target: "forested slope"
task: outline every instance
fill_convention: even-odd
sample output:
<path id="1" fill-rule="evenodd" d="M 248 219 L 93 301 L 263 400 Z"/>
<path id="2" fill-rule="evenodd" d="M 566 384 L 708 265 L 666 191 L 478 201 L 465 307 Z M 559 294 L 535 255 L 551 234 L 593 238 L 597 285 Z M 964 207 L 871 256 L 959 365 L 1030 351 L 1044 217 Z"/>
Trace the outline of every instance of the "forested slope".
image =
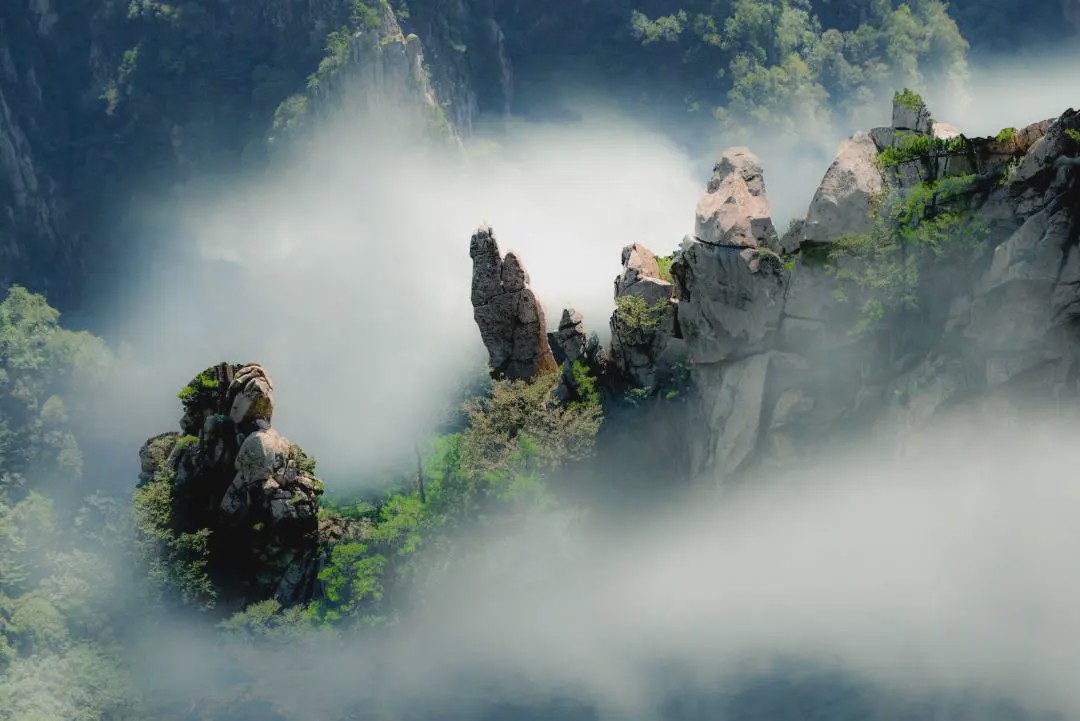
<path id="1" fill-rule="evenodd" d="M 134 238 L 164 234 L 135 212 L 146 198 L 183 197 L 185 183 L 214 176 L 223 183 L 265 165 L 269 158 L 267 141 L 293 125 L 307 97 L 340 93 L 330 75 L 363 76 L 373 54 L 352 50 L 356 35 L 417 34 L 439 106 L 457 132 L 468 134 L 477 118 L 508 113 L 551 114 L 556 93 L 567 87 L 631 104 L 636 112 L 670 124 L 693 121 L 698 133 L 737 119 L 791 128 L 794 124 L 823 123 L 895 87 L 962 75 L 968 46 L 983 52 L 1032 49 L 1071 33 L 1069 2 L 1041 2 L 1035 12 L 1013 0 L 946 5 L 936 0 L 903 3 L 886 0 L 715 0 L 683 3 L 563 0 L 555 3 L 464 0 L 458 2 L 347 0 L 238 3 L 231 0 L 84 2 L 72 3 L 11 2 L 0 11 L 0 207 L 7 208 L 0 220 L 0 284 L 20 281 L 49 294 L 62 307 L 82 296 L 88 276 L 98 278 L 98 291 L 118 263 L 134 269 Z"/>

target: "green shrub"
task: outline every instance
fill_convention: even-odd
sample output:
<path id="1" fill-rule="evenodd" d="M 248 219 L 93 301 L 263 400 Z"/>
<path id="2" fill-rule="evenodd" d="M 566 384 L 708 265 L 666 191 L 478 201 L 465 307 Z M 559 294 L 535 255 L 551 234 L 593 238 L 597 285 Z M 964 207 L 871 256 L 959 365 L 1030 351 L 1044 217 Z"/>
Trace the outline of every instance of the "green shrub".
<path id="1" fill-rule="evenodd" d="M 137 550 L 146 570 L 153 594 L 159 601 L 173 601 L 202 610 L 213 608 L 216 598 L 216 591 L 206 572 L 209 548 L 209 529 L 201 529 L 193 533 L 178 534 L 171 528 L 172 514 L 172 488 L 173 474 L 171 470 L 160 470 L 150 482 L 136 489 L 133 496 L 133 508 L 137 532 Z"/>
<path id="2" fill-rule="evenodd" d="M 839 279 L 850 281 L 868 293 L 868 298 L 863 302 L 856 330 L 861 332 L 877 328 L 893 313 L 917 307 L 921 288 L 922 266 L 933 261 L 955 259 L 977 247 L 988 235 L 988 228 L 969 211 L 958 206 L 972 187 L 974 176 L 949 178 L 916 186 L 903 196 L 881 205 L 875 211 L 873 228 L 869 233 L 840 237 L 829 249 L 829 272 Z M 838 292 L 838 300 L 846 301 L 847 297 L 842 288 Z"/>
<path id="3" fill-rule="evenodd" d="M 197 436 L 189 435 L 179 437 L 176 441 L 175 448 L 178 450 L 182 450 L 188 446 L 199 443 L 199 439 Z"/>
<path id="4" fill-rule="evenodd" d="M 659 274 L 661 279 L 669 283 L 675 283 L 671 272 L 671 268 L 674 261 L 674 254 L 669 255 L 656 258 L 659 270 Z"/>
<path id="5" fill-rule="evenodd" d="M 588 405 L 599 405 L 601 401 L 600 394 L 596 386 L 597 380 L 586 363 L 579 360 L 575 360 L 572 365 L 572 374 L 579 400 L 576 402 Z"/>
<path id="6" fill-rule="evenodd" d="M 668 308 L 669 302 L 663 299 L 651 306 L 647 305 L 644 299 L 638 296 L 630 295 L 624 295 L 616 300 L 616 310 L 619 327 L 628 342 L 635 343 L 645 343 L 648 335 L 659 328 Z"/>
<path id="7" fill-rule="evenodd" d="M 1065 135 L 1076 143 L 1080 143 L 1080 130 L 1074 129 L 1065 129 Z"/>
<path id="8" fill-rule="evenodd" d="M 930 135 L 912 133 L 904 135 L 899 146 L 886 148 L 877 155 L 876 161 L 879 167 L 884 168 L 895 167 L 904 163 L 934 157 L 946 155 L 960 155 L 970 151 L 970 142 L 961 137 L 946 139 L 934 137 Z"/>
<path id="9" fill-rule="evenodd" d="M 342 543 L 333 547 L 328 564 L 317 576 L 324 586 L 323 596 L 312 604 L 309 612 L 312 617 L 321 621 L 335 622 L 357 614 L 367 604 L 376 603 L 382 598 L 384 591 L 381 576 L 387 562 L 384 556 L 371 554 L 367 545 L 362 543 Z"/>
<path id="10" fill-rule="evenodd" d="M 313 476 L 315 472 L 317 463 L 315 458 L 306 454 L 300 446 L 296 444 L 292 444 L 287 455 L 288 460 L 294 461 L 299 472 L 309 476 Z"/>
<path id="11" fill-rule="evenodd" d="M 906 88 L 894 94 L 894 103 L 899 106 L 910 110 L 916 111 L 925 106 L 922 96 Z"/>
<path id="12" fill-rule="evenodd" d="M 1017 137 L 1017 129 L 1014 127 L 1009 127 L 1001 130 L 994 138 L 998 143 L 1006 143 L 1011 142 Z"/>

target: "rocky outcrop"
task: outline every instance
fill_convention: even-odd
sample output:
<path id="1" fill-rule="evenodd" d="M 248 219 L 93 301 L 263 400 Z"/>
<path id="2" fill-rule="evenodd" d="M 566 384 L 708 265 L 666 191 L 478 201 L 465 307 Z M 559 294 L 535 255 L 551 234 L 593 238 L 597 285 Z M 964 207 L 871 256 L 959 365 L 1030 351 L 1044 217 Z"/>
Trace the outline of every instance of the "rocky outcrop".
<path id="1" fill-rule="evenodd" d="M 647 248 L 639 243 L 624 247 L 622 254 L 623 272 L 614 280 L 616 308 L 610 320 L 611 338 L 611 359 L 622 375 L 637 387 L 653 389 L 670 378 L 675 365 L 685 360 L 685 344 L 681 341 L 678 326 L 678 306 L 674 298 L 674 289 L 672 283 L 662 278 L 656 256 Z"/>
<path id="2" fill-rule="evenodd" d="M 474 317 L 489 355 L 489 366 L 494 377 L 515 380 L 528 380 L 553 371 L 557 368 L 548 340 L 544 310 L 529 287 L 529 277 L 513 252 L 502 256 L 492 229 L 484 225 L 471 237 L 470 250 L 473 266 L 471 301 L 474 308 Z"/>
<path id="3" fill-rule="evenodd" d="M 322 484 L 314 475 L 315 461 L 271 427 L 274 402 L 273 383 L 261 365 L 223 363 L 203 371 L 179 393 L 184 410 L 179 433 L 165 433 L 149 439 L 140 451 L 141 483 L 168 482 L 172 508 L 168 530 L 178 535 L 210 531 L 206 571 L 226 608 L 274 597 L 286 605 L 308 600 L 316 593 L 318 574 L 328 539 L 326 529 L 321 527 L 318 515 Z"/>
<path id="4" fill-rule="evenodd" d="M 778 248 L 787 258 L 777 255 L 760 166 L 741 148 L 724 154 L 697 209 L 697 237 L 685 239 L 673 265 L 679 330 L 689 352 L 701 418 L 692 445 L 699 475 L 724 485 L 758 467 L 809 454 L 822 440 L 887 428 L 900 448 L 911 433 L 923 432 L 951 409 L 974 399 L 1024 401 L 1078 397 L 1080 292 L 1080 143 L 1066 131 L 1080 127 L 1080 116 L 1074 113 L 988 138 L 967 138 L 956 128 L 933 120 L 924 103 L 898 94 L 892 126 L 845 140 L 816 192 L 805 220 L 793 224 Z M 827 249 L 842 237 L 884 238 L 895 232 L 894 242 L 911 244 L 906 273 L 871 255 L 834 255 Z M 912 284 L 907 299 L 881 300 L 892 282 Z M 866 326 L 866 314 L 876 303 L 900 303 L 883 309 L 874 324 Z M 897 148 L 886 164 L 878 153 Z"/>
<path id="5" fill-rule="evenodd" d="M 711 364 L 749 355 L 764 350 L 777 330 L 783 306 L 786 276 L 782 261 L 772 248 L 778 246 L 759 161 L 745 149 L 728 150 L 717 165 L 697 209 L 697 237 L 685 238 L 672 266 L 679 311 L 679 325 L 694 364 Z"/>
<path id="6" fill-rule="evenodd" d="M 800 244 L 784 248 L 790 252 L 808 244 L 827 244 L 844 235 L 867 233 L 871 227 L 872 201 L 881 194 L 885 183 L 875 161 L 879 149 L 868 134 L 858 133 L 850 139 L 844 141 L 814 196 L 802 228 Z"/>
<path id="7" fill-rule="evenodd" d="M 695 223 L 695 236 L 700 242 L 721 246 L 779 249 L 778 237 L 773 223 L 764 185 L 763 172 L 758 158 L 745 148 L 733 148 L 726 151 L 715 167 L 706 191 L 698 202 Z"/>
<path id="8" fill-rule="evenodd" d="M 641 244 L 626 245 L 614 287 L 617 308 L 611 319 L 611 362 L 597 373 L 616 418 L 611 438 L 632 427 L 637 438 L 654 437 L 622 412 L 649 396 L 654 402 L 636 418 L 663 417 L 680 439 L 664 441 L 696 477 L 725 486 L 763 467 L 787 466 L 837 438 L 856 441 L 877 430 L 901 453 L 916 435 L 926 436 L 938 421 L 959 408 L 994 409 L 1010 404 L 1080 400 L 1080 139 L 1080 114 L 1072 112 L 989 138 L 967 138 L 959 129 L 934 120 L 922 101 L 902 93 L 895 100 L 893 125 L 845 140 L 812 199 L 807 216 L 778 240 L 772 221 L 761 166 L 746 149 L 731 149 L 718 163 L 696 210 L 696 236 L 686 237 L 671 262 L 669 283 L 656 257 Z M 543 314 L 527 290 L 524 274 L 513 255 L 502 261 L 489 229 L 483 229 L 473 238 L 473 296 L 480 328 L 494 360 L 508 367 L 511 357 L 524 361 L 517 375 L 527 377 L 544 351 L 537 337 Z M 580 315 L 568 309 L 550 340 L 563 367 L 562 400 L 573 399 L 573 363 L 595 363 Z M 640 392 L 662 387 L 685 362 L 694 392 L 685 397 L 679 423 L 672 423 L 666 394 Z M 512 298 L 496 309 L 493 299 Z"/>

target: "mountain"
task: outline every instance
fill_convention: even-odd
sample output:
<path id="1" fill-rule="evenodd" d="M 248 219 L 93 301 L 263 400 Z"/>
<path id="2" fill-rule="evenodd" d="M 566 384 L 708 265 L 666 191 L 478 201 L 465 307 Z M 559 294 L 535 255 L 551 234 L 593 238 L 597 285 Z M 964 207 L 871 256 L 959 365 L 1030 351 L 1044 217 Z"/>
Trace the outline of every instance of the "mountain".
<path id="1" fill-rule="evenodd" d="M 182 201 L 191 183 L 214 178 L 224 186 L 265 170 L 316 110 L 367 94 L 372 82 L 385 88 L 416 85 L 415 96 L 431 110 L 433 127 L 468 137 L 477 120 L 512 113 L 539 116 L 559 111 L 562 90 L 603 93 L 664 126 L 690 125 L 688 141 L 712 130 L 716 113 L 731 126 L 743 118 L 784 125 L 790 102 L 801 105 L 802 120 L 828 124 L 833 113 L 847 113 L 880 87 L 915 86 L 963 72 L 965 47 L 1035 46 L 1010 31 L 1019 21 L 1041 40 L 1067 36 L 1076 13 L 1070 3 L 1043 3 L 1035 16 L 1010 0 L 974 5 L 954 2 L 959 31 L 941 2 L 746 0 L 684 3 L 564 0 L 542 4 L 500 0 L 412 1 L 364 0 L 259 0 L 249 3 L 224 0 L 53 3 L 18 0 L 0 10 L 0 203 L 0 285 L 18 282 L 44 292 L 65 311 L 106 293 L 115 280 L 136 271 L 158 244 L 168 248 L 184 242 L 148 217 L 144 205 Z"/>

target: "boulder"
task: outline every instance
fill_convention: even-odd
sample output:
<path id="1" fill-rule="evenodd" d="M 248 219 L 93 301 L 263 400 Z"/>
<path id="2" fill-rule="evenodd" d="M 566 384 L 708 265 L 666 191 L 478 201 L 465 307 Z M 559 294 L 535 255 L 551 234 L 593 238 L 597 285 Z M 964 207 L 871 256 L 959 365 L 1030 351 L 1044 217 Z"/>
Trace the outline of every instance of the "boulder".
<path id="1" fill-rule="evenodd" d="M 492 228 L 485 226 L 478 229 L 471 239 L 470 250 L 473 266 L 471 302 L 474 308 L 474 317 L 489 355 L 489 363 L 493 377 L 517 380 L 528 380 L 556 370 L 557 366 L 548 341 L 544 311 L 529 287 L 529 277 L 513 252 L 502 258 Z"/>
<path id="2" fill-rule="evenodd" d="M 699 241 L 715 245 L 745 247 L 766 247 L 776 251 L 780 249 L 778 236 L 771 218 L 771 212 L 765 188 L 762 169 L 758 158 L 745 148 L 732 148 L 725 151 L 720 161 L 715 165 L 713 174 L 697 206 L 695 229 L 695 236 Z"/>
<path id="3" fill-rule="evenodd" d="M 907 130 L 919 133 L 930 134 L 933 129 L 934 122 L 925 103 L 918 95 L 906 91 L 903 93 L 899 93 L 894 97 L 892 113 L 892 128 L 899 130 Z"/>
<path id="4" fill-rule="evenodd" d="M 843 141 L 835 159 L 825 175 L 812 200 L 802 231 L 802 243 L 828 244 L 845 235 L 868 233 L 872 227 L 872 202 L 884 191 L 883 177 L 875 162 L 878 150 L 870 136 L 864 133 L 858 133 L 850 139 Z"/>
<path id="5" fill-rule="evenodd" d="M 248 364 L 240 370 L 230 384 L 227 393 L 227 398 L 231 399 L 229 415 L 233 422 L 239 425 L 251 424 L 259 421 L 270 422 L 272 418 L 274 403 L 272 382 L 262 367 L 256 364 Z"/>

